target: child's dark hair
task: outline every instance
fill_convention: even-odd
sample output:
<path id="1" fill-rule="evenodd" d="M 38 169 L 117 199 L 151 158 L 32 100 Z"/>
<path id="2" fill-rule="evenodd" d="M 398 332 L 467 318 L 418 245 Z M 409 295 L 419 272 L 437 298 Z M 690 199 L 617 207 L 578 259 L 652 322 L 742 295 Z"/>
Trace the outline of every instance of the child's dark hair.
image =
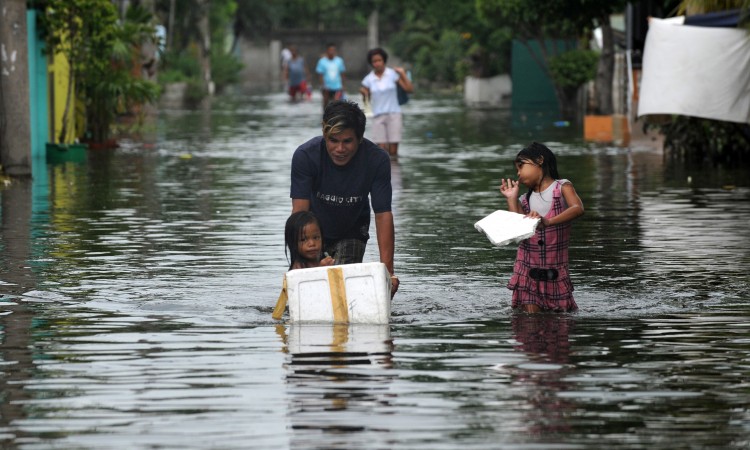
<path id="1" fill-rule="evenodd" d="M 285 224 L 285 245 L 286 243 L 285 254 L 289 263 L 289 267 L 290 271 L 295 262 L 301 259 L 299 253 L 299 243 L 304 231 L 304 227 L 311 223 L 315 223 L 320 227 L 319 221 L 311 211 L 299 211 L 290 215 Z"/>
<path id="2" fill-rule="evenodd" d="M 560 179 L 557 167 L 556 157 L 552 151 L 546 146 L 537 142 L 532 142 L 531 144 L 521 150 L 516 157 L 514 161 L 514 165 L 524 162 L 531 162 L 539 166 L 542 170 L 544 176 L 549 176 L 554 180 Z M 532 191 L 530 188 L 526 195 L 528 200 Z"/>

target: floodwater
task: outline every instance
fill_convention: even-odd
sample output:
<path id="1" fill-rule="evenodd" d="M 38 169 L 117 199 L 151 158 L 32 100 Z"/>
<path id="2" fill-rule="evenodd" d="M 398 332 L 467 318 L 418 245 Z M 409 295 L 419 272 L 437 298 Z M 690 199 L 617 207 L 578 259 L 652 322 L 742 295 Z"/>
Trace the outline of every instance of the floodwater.
<path id="1" fill-rule="evenodd" d="M 291 206 L 288 196 L 290 159 L 296 146 L 319 133 L 320 103 L 288 104 L 281 93 L 251 96 L 239 94 L 216 100 L 209 111 L 162 111 L 144 137 L 125 142 L 118 150 L 90 152 L 86 160 L 35 165 L 34 183 L 16 183 L 2 190 L 0 242 L 0 441 L 3 447 L 28 449 L 243 448 L 274 449 L 600 449 L 749 448 L 750 439 L 750 172 L 741 169 L 686 166 L 669 162 L 646 147 L 624 149 L 583 143 L 571 129 L 529 124 L 526 129 L 511 129 L 508 110 L 467 111 L 456 98 L 414 98 L 407 107 L 401 156 L 393 165 L 396 265 L 402 284 L 393 302 L 390 326 L 303 325 L 273 322 L 271 314 L 286 266 L 282 228 Z M 573 226 L 570 269 L 580 310 L 572 314 L 520 315 L 511 311 L 507 283 L 516 248 L 494 248 L 472 223 L 505 204 L 497 188 L 499 178 L 515 176 L 511 160 L 532 139 L 544 141 L 557 153 L 561 175 L 573 181 L 587 211 Z M 369 242 L 365 261 L 377 260 L 377 244 Z"/>

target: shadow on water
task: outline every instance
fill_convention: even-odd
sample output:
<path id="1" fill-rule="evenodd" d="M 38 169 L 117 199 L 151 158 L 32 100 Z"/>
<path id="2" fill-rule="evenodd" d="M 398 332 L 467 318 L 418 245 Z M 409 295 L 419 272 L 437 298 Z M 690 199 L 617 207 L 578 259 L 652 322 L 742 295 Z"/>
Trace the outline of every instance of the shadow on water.
<path id="1" fill-rule="evenodd" d="M 35 166 L 34 182 L 1 190 L 0 267 L 1 443 L 18 448 L 390 448 L 394 449 L 515 448 L 745 448 L 750 440 L 747 381 L 749 352 L 750 185 L 747 168 L 676 167 L 648 148 L 623 149 L 583 143 L 576 129 L 543 124 L 514 129 L 508 110 L 466 110 L 458 98 L 412 98 L 405 113 L 405 139 L 392 168 L 396 230 L 396 268 L 403 284 L 394 301 L 392 324 L 374 327 L 279 324 L 270 319 L 285 268 L 282 225 L 290 211 L 289 188 L 290 158 L 296 146 L 319 133 L 320 102 L 288 104 L 281 93 L 217 99 L 209 110 L 160 112 L 151 133 L 126 142 L 117 150 L 90 152 L 86 161 Z M 544 141 L 558 156 L 560 173 L 574 182 L 587 211 L 572 227 L 571 270 L 579 313 L 530 316 L 511 312 L 507 283 L 515 256 L 514 247 L 493 248 L 472 224 L 504 204 L 498 191 L 500 177 L 515 177 L 512 158 L 530 140 Z M 368 243 L 365 261 L 378 260 L 375 241 Z"/>

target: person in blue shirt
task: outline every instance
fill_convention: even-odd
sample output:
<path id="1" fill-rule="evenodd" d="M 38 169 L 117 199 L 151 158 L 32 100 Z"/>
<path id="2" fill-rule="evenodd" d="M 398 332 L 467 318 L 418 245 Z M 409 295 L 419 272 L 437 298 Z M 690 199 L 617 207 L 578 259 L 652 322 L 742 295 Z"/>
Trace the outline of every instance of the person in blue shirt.
<path id="1" fill-rule="evenodd" d="M 320 76 L 320 80 L 323 99 L 323 109 L 333 100 L 340 100 L 343 95 L 343 88 L 345 67 L 343 59 L 336 55 L 336 46 L 332 43 L 327 45 L 326 54 L 317 62 L 316 71 Z"/>
<path id="2" fill-rule="evenodd" d="M 323 117 L 323 135 L 313 138 L 296 149 L 292 158 L 290 196 L 292 200 L 292 213 L 300 211 L 312 211 L 319 221 L 325 245 L 324 250 L 335 259 L 335 264 L 362 263 L 369 234 L 371 209 L 374 213 L 380 260 L 391 274 L 392 294 L 398 289 L 399 281 L 394 274 L 394 254 L 395 232 L 392 210 L 391 161 L 387 152 L 363 137 L 366 123 L 365 115 L 356 103 L 343 100 L 334 100 L 325 109 Z"/>

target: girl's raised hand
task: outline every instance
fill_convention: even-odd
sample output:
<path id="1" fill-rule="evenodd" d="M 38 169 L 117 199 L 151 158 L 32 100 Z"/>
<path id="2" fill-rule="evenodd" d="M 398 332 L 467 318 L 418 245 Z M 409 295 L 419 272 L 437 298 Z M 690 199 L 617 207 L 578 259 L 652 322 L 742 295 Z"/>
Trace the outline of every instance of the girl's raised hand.
<path id="1" fill-rule="evenodd" d="M 513 180 L 508 178 L 509 179 L 501 179 L 500 191 L 502 195 L 508 198 L 517 198 L 519 194 L 519 185 L 518 181 Z"/>
<path id="2" fill-rule="evenodd" d="M 327 256 L 320 261 L 320 266 L 330 266 L 334 265 L 335 260 L 331 256 Z"/>

